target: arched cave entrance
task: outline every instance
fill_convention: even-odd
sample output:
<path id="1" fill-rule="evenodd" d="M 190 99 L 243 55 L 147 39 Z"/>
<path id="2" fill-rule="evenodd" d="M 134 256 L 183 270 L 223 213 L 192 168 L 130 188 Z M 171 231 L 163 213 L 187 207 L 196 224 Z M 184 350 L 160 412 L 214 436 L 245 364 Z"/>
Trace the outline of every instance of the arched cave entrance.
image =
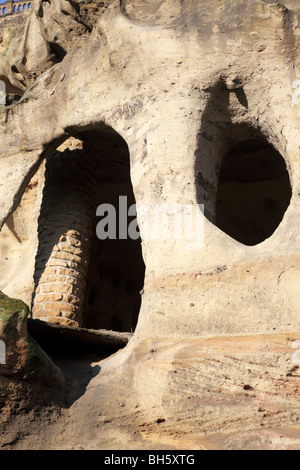
<path id="1" fill-rule="evenodd" d="M 47 158 L 45 169 L 45 181 L 39 221 L 39 245 L 36 259 L 35 278 L 35 293 L 33 303 L 33 317 L 61 325 L 76 326 L 96 330 L 103 329 L 121 332 L 133 332 L 136 326 L 141 302 L 140 292 L 143 287 L 145 267 L 142 255 L 140 238 L 133 240 L 129 238 L 99 239 L 96 233 L 96 226 L 100 219 L 96 215 L 97 208 L 103 204 L 108 204 L 116 209 L 118 235 L 119 207 L 119 197 L 126 198 L 128 210 L 135 202 L 130 175 L 130 162 L 128 146 L 121 136 L 109 127 L 96 130 L 83 131 L 64 143 L 54 154 Z M 133 220 L 129 217 L 128 224 Z"/>
<path id="2" fill-rule="evenodd" d="M 285 161 L 278 151 L 263 138 L 250 138 L 242 141 L 232 146 L 221 163 L 218 186 L 215 224 L 223 231 L 239 242 L 249 246 L 257 245 L 271 236 L 278 227 L 289 205 L 292 193 L 289 177 Z"/>

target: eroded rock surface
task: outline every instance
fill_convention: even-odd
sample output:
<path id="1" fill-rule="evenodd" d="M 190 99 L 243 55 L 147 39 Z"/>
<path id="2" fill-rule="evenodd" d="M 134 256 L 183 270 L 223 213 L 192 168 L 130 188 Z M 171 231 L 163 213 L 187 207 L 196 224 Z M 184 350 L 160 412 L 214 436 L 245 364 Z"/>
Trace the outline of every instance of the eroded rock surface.
<path id="1" fill-rule="evenodd" d="M 27 319 L 29 312 L 28 306 L 18 299 L 11 299 L 0 291 L 0 337 L 5 346 L 5 353 L 0 365 L 0 397 L 1 423 L 5 428 L 20 408 L 22 413 L 39 408 L 57 403 L 64 404 L 64 378 L 61 372 L 28 333 L 27 328 Z"/>
<path id="2" fill-rule="evenodd" d="M 96 13 L 101 14 L 111 1 L 89 3 L 87 8 L 87 2 L 81 2 L 81 9 L 77 1 L 61 0 L 41 1 L 35 0 L 33 9 L 29 14 L 21 15 L 6 20 L 6 27 L 2 38 L 0 62 L 0 79 L 6 83 L 7 92 L 13 92 L 22 95 L 26 89 L 31 85 L 40 74 L 56 63 L 60 62 L 71 49 L 82 46 L 92 30 L 95 23 Z"/>
<path id="3" fill-rule="evenodd" d="M 101 153 L 101 142 L 119 143 L 116 133 L 126 142 L 130 158 L 130 176 L 136 202 L 147 207 L 175 204 L 181 216 L 186 206 L 204 205 L 204 240 L 171 236 L 164 239 L 150 239 L 144 231 L 147 213 L 138 211 L 143 257 L 146 267 L 141 309 L 135 333 L 125 349 L 108 359 L 86 358 L 81 366 L 84 378 L 80 380 L 65 357 L 55 359 L 68 378 L 69 387 L 79 381 L 80 385 L 51 428 L 53 439 L 32 420 L 30 436 L 22 432 L 16 442 L 5 446 L 41 448 L 153 448 L 299 448 L 299 405 L 298 368 L 293 349 L 299 338 L 299 212 L 300 70 L 298 1 L 288 2 L 284 5 L 258 1 L 237 1 L 114 0 L 89 30 L 78 49 L 71 47 L 72 32 L 78 37 L 78 13 L 74 4 L 55 2 L 37 5 L 30 18 L 42 37 L 42 52 L 30 52 L 28 63 L 22 64 L 22 54 L 17 54 L 16 69 L 1 73 L 16 88 L 24 93 L 20 101 L 2 110 L 0 116 L 1 149 L 0 218 L 2 225 L 15 214 L 25 189 L 44 160 L 55 158 L 55 150 L 69 138 L 81 141 L 95 159 L 100 156 L 104 174 L 110 164 Z M 109 282 L 122 290 L 124 277 L 114 271 Z M 116 153 L 116 170 L 125 172 L 123 153 Z M 28 421 L 22 414 L 9 426 L 22 429 Z M 253 191 L 255 195 L 255 223 L 244 215 L 250 211 Z M 248 199 L 244 207 L 239 196 L 241 187 L 255 188 L 246 192 Z M 116 200 L 122 188 L 112 178 L 112 197 Z M 126 276 L 127 294 L 137 292 Z M 221 168 L 228 156 L 229 162 L 223 180 Z M 237 216 L 229 198 L 239 206 L 241 216 Z M 13 54 L 7 49 L 8 65 Z M 38 236 L 31 252 L 38 249 Z M 29 74 L 38 69 L 38 79 Z M 119 315 L 118 325 L 126 323 Z M 219 211 L 226 207 L 220 221 Z"/>

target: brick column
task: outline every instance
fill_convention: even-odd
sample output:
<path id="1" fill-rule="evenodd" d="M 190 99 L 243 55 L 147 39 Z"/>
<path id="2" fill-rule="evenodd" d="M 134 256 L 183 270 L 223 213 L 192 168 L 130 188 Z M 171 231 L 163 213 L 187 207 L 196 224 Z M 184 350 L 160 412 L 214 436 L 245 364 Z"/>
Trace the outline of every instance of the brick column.
<path id="1" fill-rule="evenodd" d="M 75 326 L 82 326 L 83 322 L 82 310 L 87 276 L 93 215 L 93 188 L 94 182 L 91 158 L 81 149 L 67 149 L 63 152 L 57 152 L 49 158 L 46 164 L 44 193 L 39 222 L 39 245 L 36 259 L 35 282 L 36 286 L 32 312 L 34 318 L 38 318 L 46 321 Z"/>

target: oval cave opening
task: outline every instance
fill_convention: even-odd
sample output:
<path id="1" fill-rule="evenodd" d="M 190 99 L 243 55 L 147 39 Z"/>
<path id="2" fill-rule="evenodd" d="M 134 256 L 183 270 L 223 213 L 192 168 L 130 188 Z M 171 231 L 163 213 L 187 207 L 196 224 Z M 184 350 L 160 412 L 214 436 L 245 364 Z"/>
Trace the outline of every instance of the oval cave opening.
<path id="1" fill-rule="evenodd" d="M 215 225 L 238 242 L 251 246 L 257 245 L 271 236 L 279 226 L 290 203 L 292 192 L 289 176 L 284 158 L 272 145 L 262 138 L 251 138 L 242 141 L 232 146 L 221 163 L 216 204 L 216 216 Z"/>

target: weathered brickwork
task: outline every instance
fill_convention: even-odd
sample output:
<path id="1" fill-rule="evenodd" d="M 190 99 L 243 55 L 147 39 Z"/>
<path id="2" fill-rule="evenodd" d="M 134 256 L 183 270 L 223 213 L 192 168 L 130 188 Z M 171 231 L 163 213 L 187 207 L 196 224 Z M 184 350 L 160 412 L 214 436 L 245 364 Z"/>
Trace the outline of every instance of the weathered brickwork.
<path id="1" fill-rule="evenodd" d="M 46 165 L 45 184 L 41 214 L 39 220 L 39 247 L 36 259 L 35 282 L 36 287 L 33 305 L 33 316 L 45 320 L 73 326 L 83 326 L 82 310 L 88 267 L 93 212 L 92 207 L 93 175 L 90 159 L 82 149 L 78 148 L 73 149 L 69 147 L 49 157 Z M 81 145 L 77 142 L 77 147 Z"/>
<path id="2" fill-rule="evenodd" d="M 0 16 L 4 16 L 8 15 L 24 13 L 31 10 L 33 6 L 33 1 L 22 1 L 18 0 L 14 1 L 12 0 L 8 0 L 7 2 L 0 5 Z"/>

